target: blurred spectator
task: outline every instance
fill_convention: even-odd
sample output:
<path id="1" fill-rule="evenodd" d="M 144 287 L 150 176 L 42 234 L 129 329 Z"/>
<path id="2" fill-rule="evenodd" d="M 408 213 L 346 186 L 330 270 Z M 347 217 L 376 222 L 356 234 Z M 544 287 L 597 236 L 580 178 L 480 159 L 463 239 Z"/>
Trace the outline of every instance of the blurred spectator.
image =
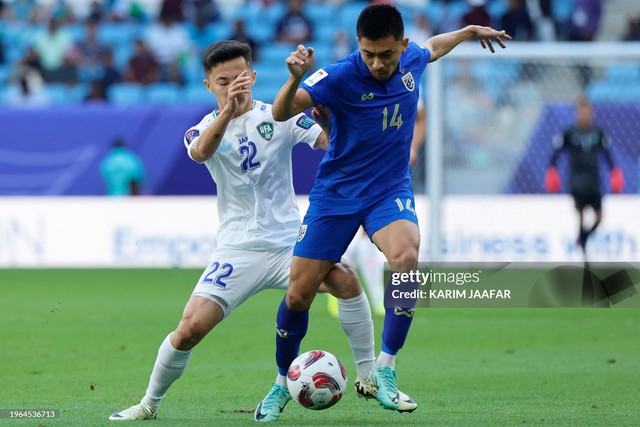
<path id="1" fill-rule="evenodd" d="M 43 81 L 43 70 L 40 58 L 37 52 L 31 47 L 26 50 L 24 57 L 17 62 L 13 71 L 13 80 L 18 81 L 25 79 L 33 81 L 35 73 L 37 81 Z M 30 78 L 26 78 L 29 74 Z"/>
<path id="2" fill-rule="evenodd" d="M 508 10 L 503 15 L 501 21 L 501 29 L 511 36 L 514 41 L 533 41 L 533 27 L 530 16 L 525 3 L 524 0 L 508 0 Z"/>
<path id="3" fill-rule="evenodd" d="M 279 20 L 276 26 L 276 40 L 280 42 L 296 44 L 307 42 L 313 39 L 313 26 L 310 20 L 304 14 L 302 8 L 303 0 L 289 0 L 287 13 Z"/>
<path id="4" fill-rule="evenodd" d="M 332 60 L 336 61 L 341 59 L 345 57 L 351 53 L 355 48 L 354 44 L 349 41 L 350 39 L 347 33 L 343 30 L 339 30 L 336 34 L 334 39 L 332 55 Z"/>
<path id="5" fill-rule="evenodd" d="M 112 149 L 100 165 L 100 171 L 106 187 L 106 194 L 110 196 L 115 196 L 140 195 L 145 176 L 144 167 L 139 157 L 127 148 L 122 140 L 118 139 L 114 142 Z"/>
<path id="6" fill-rule="evenodd" d="M 203 55 L 208 46 L 212 44 L 216 40 L 218 40 L 217 32 L 214 26 L 209 24 L 204 18 L 198 18 L 194 26 L 188 26 L 190 38 L 197 51 L 196 54 L 200 57 Z"/>
<path id="7" fill-rule="evenodd" d="M 630 14 L 628 17 L 628 24 L 626 33 L 623 39 L 625 41 L 640 41 L 640 14 Z"/>
<path id="8" fill-rule="evenodd" d="M 152 53 L 160 66 L 160 80 L 166 82 L 183 83 L 182 71 L 181 70 L 187 58 L 192 52 L 192 43 L 188 33 L 182 26 L 176 24 L 172 16 L 168 15 L 161 15 L 156 23 L 149 28 L 146 34 L 146 40 Z"/>
<path id="9" fill-rule="evenodd" d="M 103 54 L 101 61 L 101 65 L 102 69 L 101 74 L 99 81 L 102 85 L 105 91 L 106 91 L 115 83 L 119 82 L 121 78 L 121 73 L 116 67 L 114 63 L 114 58 L 112 50 L 106 50 Z"/>
<path id="10" fill-rule="evenodd" d="M 471 6 L 471 10 L 462 16 L 461 22 L 461 26 L 474 25 L 487 26 L 487 27 L 491 26 L 491 18 L 486 8 L 486 0 L 468 0 L 468 4 Z"/>
<path id="11" fill-rule="evenodd" d="M 568 39 L 571 41 L 592 41 L 598 30 L 602 14 L 602 0 L 576 0 L 574 5 L 573 10 L 569 24 L 569 30 Z"/>
<path id="12" fill-rule="evenodd" d="M 104 53 L 109 50 L 109 47 L 99 41 L 97 35 L 99 22 L 95 18 L 91 18 L 86 21 L 85 28 L 85 38 L 77 42 L 75 48 L 78 55 L 78 67 L 95 68 L 101 64 Z"/>
<path id="13" fill-rule="evenodd" d="M 531 19 L 534 24 L 533 26 L 536 34 L 537 40 L 545 42 L 556 41 L 556 24 L 551 5 L 551 0 L 524 0 L 524 7 L 528 10 Z"/>
<path id="14" fill-rule="evenodd" d="M 147 13 L 141 1 L 137 0 L 114 0 L 111 9 L 111 19 L 114 21 L 123 21 L 132 20 L 140 22 L 145 22 L 147 19 Z"/>
<path id="15" fill-rule="evenodd" d="M 410 40 L 419 44 L 427 40 L 433 36 L 433 30 L 425 14 L 416 14 L 412 23 L 408 28 L 407 36 Z"/>
<path id="16" fill-rule="evenodd" d="M 5 100 L 6 103 L 10 105 L 21 106 L 39 106 L 46 105 L 50 102 L 44 88 L 43 81 L 41 75 L 32 70 L 18 78 L 17 82 L 9 85 Z"/>
<path id="17" fill-rule="evenodd" d="M 65 54 L 61 66 L 53 70 L 49 70 L 45 72 L 45 81 L 49 83 L 62 83 L 70 85 L 75 85 L 78 81 L 78 73 L 76 65 L 77 61 L 77 55 L 71 50 Z"/>
<path id="18" fill-rule="evenodd" d="M 22 22 L 35 22 L 38 8 L 35 0 L 16 0 L 7 3 L 7 9 L 8 9 L 5 13 L 6 18 L 9 19 Z"/>
<path id="19" fill-rule="evenodd" d="M 460 29 L 460 16 L 456 12 L 456 8 L 457 0 L 442 0 L 440 7 L 441 11 L 436 22 L 437 24 L 435 33 L 441 33 L 453 31 Z"/>
<path id="20" fill-rule="evenodd" d="M 60 21 L 55 18 L 49 20 L 47 30 L 39 34 L 36 38 L 34 44 L 34 48 L 40 59 L 44 72 L 45 81 L 48 81 L 49 74 L 53 73 L 58 69 L 63 66 L 65 56 L 69 50 L 73 47 L 73 41 L 67 29 L 61 27 Z"/>
<path id="21" fill-rule="evenodd" d="M 184 20 L 183 9 L 184 0 L 162 0 L 159 15 L 162 16 L 170 16 L 174 22 L 181 22 Z"/>
<path id="22" fill-rule="evenodd" d="M 88 92 L 84 99 L 84 103 L 91 102 L 106 102 L 107 100 L 106 92 L 105 88 L 101 82 L 97 80 L 93 80 L 90 84 Z"/>
<path id="23" fill-rule="evenodd" d="M 185 19 L 195 25 L 200 21 L 204 21 L 205 24 L 209 24 L 220 20 L 221 16 L 217 5 L 214 0 L 183 0 L 183 7 L 184 19 Z M 213 43 L 212 39 L 209 44 Z"/>
<path id="24" fill-rule="evenodd" d="M 138 38 L 135 43 L 134 53 L 130 59 L 128 65 L 123 74 L 123 79 L 128 82 L 137 83 L 145 85 L 151 84 L 157 82 L 159 79 L 159 73 L 160 67 L 154 56 L 144 41 Z"/>
<path id="25" fill-rule="evenodd" d="M 252 56 L 253 62 L 257 61 L 259 57 L 259 53 L 257 43 L 246 33 L 245 28 L 245 24 L 244 20 L 240 19 L 236 19 L 234 22 L 234 32 L 230 38 L 230 39 L 235 40 L 246 43 L 251 47 Z"/>

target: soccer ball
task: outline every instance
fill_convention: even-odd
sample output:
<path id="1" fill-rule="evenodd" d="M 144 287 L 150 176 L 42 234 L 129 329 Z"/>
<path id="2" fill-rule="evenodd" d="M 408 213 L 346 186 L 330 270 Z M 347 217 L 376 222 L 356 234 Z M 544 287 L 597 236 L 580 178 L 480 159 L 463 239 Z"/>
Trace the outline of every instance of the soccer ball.
<path id="1" fill-rule="evenodd" d="M 346 388 L 347 380 L 346 372 L 342 364 L 335 356 L 328 352 L 320 350 L 313 350 L 299 355 L 290 366 L 287 377 L 288 389 L 293 399 L 306 408 L 316 410 L 326 409 L 332 406 L 340 400 Z"/>

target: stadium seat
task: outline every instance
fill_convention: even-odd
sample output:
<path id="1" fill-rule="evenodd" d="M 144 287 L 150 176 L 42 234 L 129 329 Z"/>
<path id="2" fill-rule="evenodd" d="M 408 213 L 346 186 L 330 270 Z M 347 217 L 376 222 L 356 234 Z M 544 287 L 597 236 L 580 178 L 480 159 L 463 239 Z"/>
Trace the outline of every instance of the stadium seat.
<path id="1" fill-rule="evenodd" d="M 336 21 L 338 22 L 340 26 L 351 34 L 355 36 L 355 32 L 357 20 L 360 13 L 368 4 L 367 2 L 355 1 L 344 4 L 337 12 L 338 13 Z"/>
<path id="2" fill-rule="evenodd" d="M 143 99 L 150 104 L 168 104 L 180 102 L 182 98 L 181 90 L 177 85 L 169 83 L 157 83 L 147 87 L 143 93 Z"/>
<path id="3" fill-rule="evenodd" d="M 130 105 L 142 103 L 142 88 L 140 85 L 131 83 L 116 83 L 109 88 L 108 95 L 110 101 L 117 105 Z"/>
<path id="4" fill-rule="evenodd" d="M 50 101 L 52 105 L 62 105 L 69 104 L 78 103 L 77 95 L 74 91 L 73 87 L 64 84 L 56 83 L 49 83 L 44 86 L 47 96 Z"/>
<path id="5" fill-rule="evenodd" d="M 296 46 L 286 43 L 271 43 L 263 46 L 260 50 L 260 61 L 271 64 L 280 64 L 284 67 L 286 58 L 290 55 L 290 53 L 296 49 Z"/>
<path id="6" fill-rule="evenodd" d="M 637 63 L 618 63 L 608 67 L 605 72 L 605 80 L 610 83 L 620 84 L 624 83 L 627 84 L 637 84 L 640 80 L 640 65 Z"/>
<path id="7" fill-rule="evenodd" d="M 640 98 L 640 82 L 636 82 L 636 85 L 626 84 L 611 83 L 607 81 L 599 81 L 591 84 L 587 91 L 589 99 L 593 102 L 637 102 Z"/>
<path id="8" fill-rule="evenodd" d="M 216 104 L 216 99 L 215 95 L 208 92 L 202 84 L 190 84 L 184 88 L 183 93 L 183 100 L 191 104 L 198 104 L 210 106 L 213 111 Z"/>

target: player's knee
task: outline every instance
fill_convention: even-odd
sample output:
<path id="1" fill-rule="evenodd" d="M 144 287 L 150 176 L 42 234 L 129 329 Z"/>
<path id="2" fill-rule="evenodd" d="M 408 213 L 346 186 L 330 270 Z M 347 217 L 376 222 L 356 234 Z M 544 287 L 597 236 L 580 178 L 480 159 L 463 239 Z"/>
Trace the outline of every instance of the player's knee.
<path id="1" fill-rule="evenodd" d="M 206 329 L 201 323 L 194 319 L 183 319 L 178 326 L 178 327 L 172 336 L 172 344 L 177 350 L 186 351 L 190 350 L 198 344 L 206 335 L 208 331 Z"/>
<path id="2" fill-rule="evenodd" d="M 336 289 L 336 293 L 332 295 L 338 298 L 346 299 L 355 297 L 359 295 L 363 292 L 358 276 L 355 270 L 350 266 L 344 266 L 344 273 L 342 276 L 342 281 L 341 286 Z"/>
<path id="3" fill-rule="evenodd" d="M 418 250 L 411 246 L 406 246 L 393 252 L 390 256 L 388 261 L 392 264 L 397 264 L 401 269 L 405 268 L 414 268 L 418 261 Z"/>
<path id="4" fill-rule="evenodd" d="M 303 311 L 309 309 L 315 296 L 315 294 L 294 289 L 290 287 L 286 295 L 286 302 L 287 308 L 291 311 Z"/>

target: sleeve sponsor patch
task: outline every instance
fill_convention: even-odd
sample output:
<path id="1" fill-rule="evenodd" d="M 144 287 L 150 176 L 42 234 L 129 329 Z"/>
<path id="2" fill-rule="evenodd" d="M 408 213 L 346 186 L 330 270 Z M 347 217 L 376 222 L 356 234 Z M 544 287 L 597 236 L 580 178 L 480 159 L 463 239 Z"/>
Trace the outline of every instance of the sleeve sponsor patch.
<path id="1" fill-rule="evenodd" d="M 300 116 L 296 122 L 296 125 L 301 128 L 307 130 L 311 128 L 315 123 L 315 121 L 306 115 L 304 114 Z"/>
<path id="2" fill-rule="evenodd" d="M 200 133 L 198 129 L 191 129 L 187 131 L 185 135 L 185 141 L 188 143 L 186 144 L 191 144 L 192 141 L 198 137 L 199 137 Z"/>
<path id="3" fill-rule="evenodd" d="M 305 84 L 311 87 L 315 85 L 318 82 L 328 76 L 328 74 L 324 69 L 320 69 L 317 71 L 309 77 L 304 81 Z"/>

